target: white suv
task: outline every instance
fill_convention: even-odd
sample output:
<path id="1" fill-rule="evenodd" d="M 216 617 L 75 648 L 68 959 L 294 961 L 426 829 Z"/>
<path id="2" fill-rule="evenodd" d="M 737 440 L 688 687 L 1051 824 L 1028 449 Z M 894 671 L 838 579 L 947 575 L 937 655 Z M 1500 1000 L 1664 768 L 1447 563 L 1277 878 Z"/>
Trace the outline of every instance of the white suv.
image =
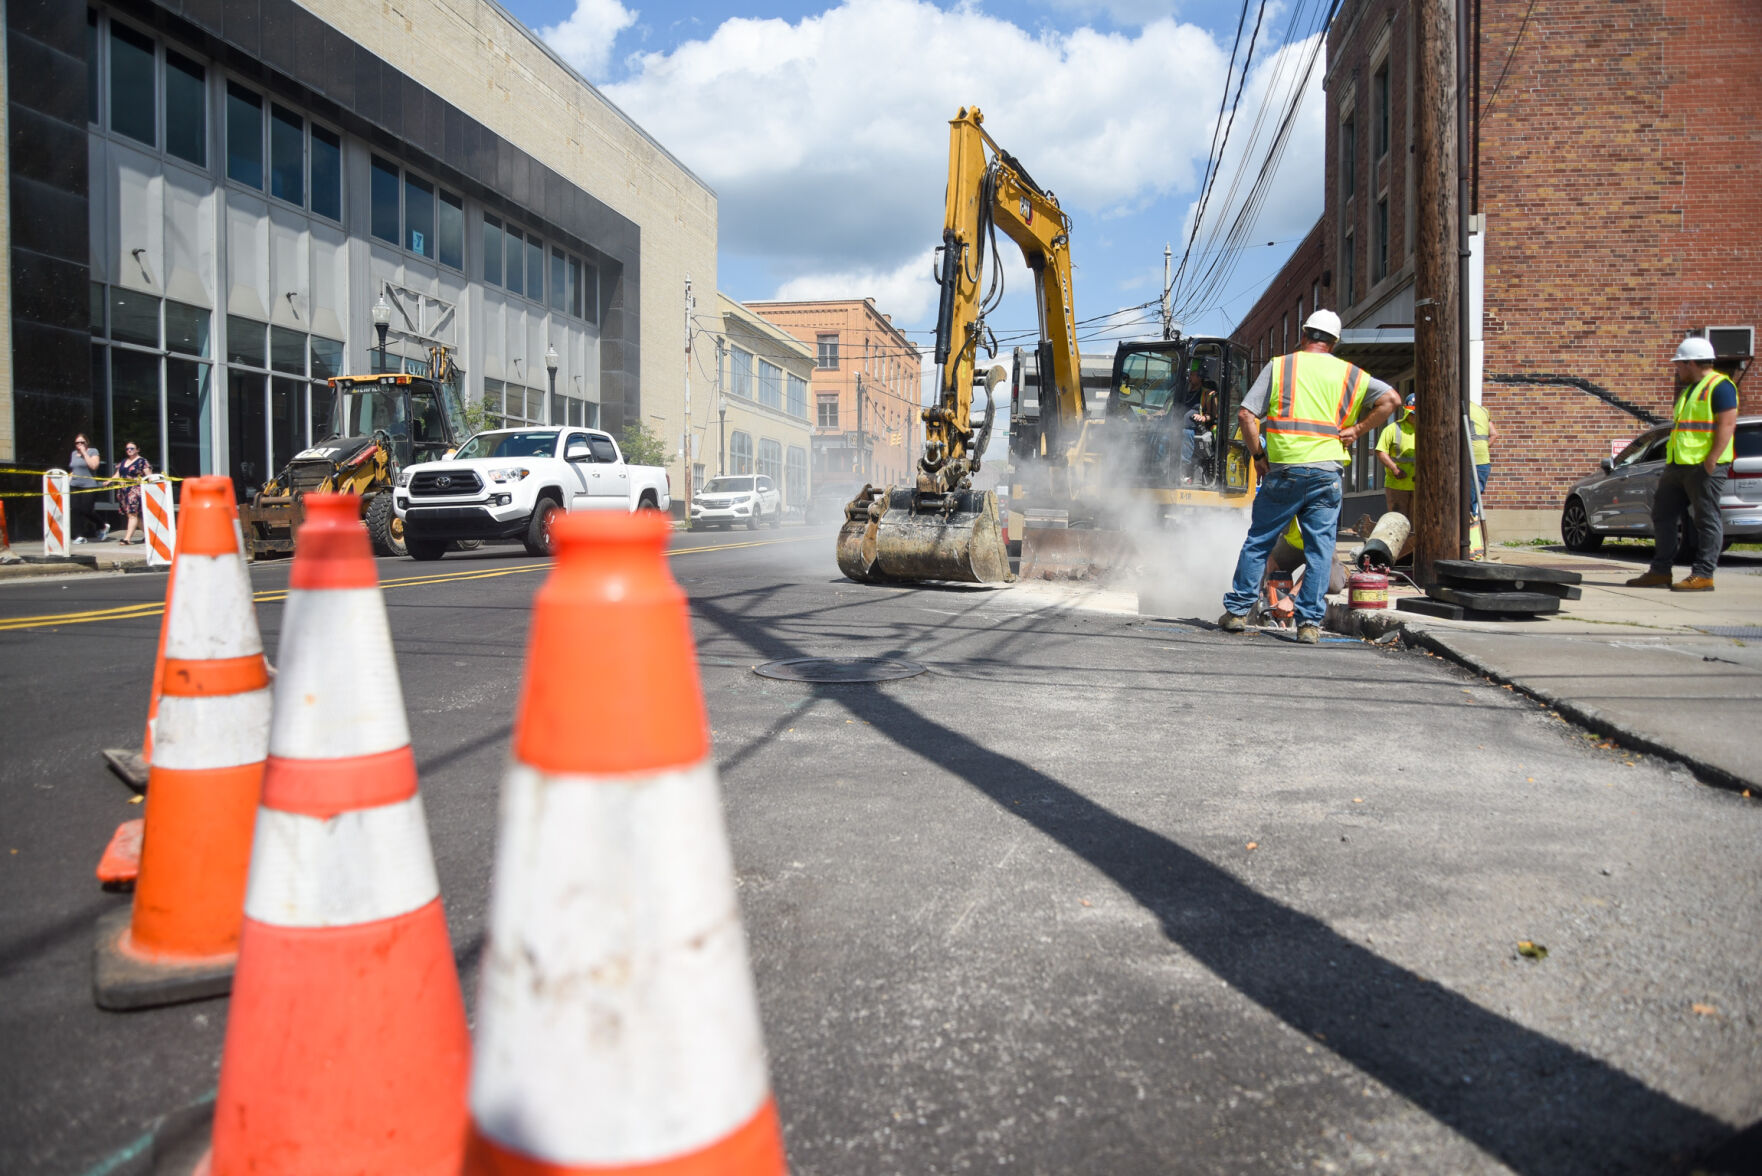
<path id="1" fill-rule="evenodd" d="M 754 530 L 765 521 L 775 528 L 782 524 L 782 497 L 771 477 L 760 475 L 725 475 L 710 479 L 693 498 L 690 509 L 690 521 L 693 530 L 742 525 Z"/>

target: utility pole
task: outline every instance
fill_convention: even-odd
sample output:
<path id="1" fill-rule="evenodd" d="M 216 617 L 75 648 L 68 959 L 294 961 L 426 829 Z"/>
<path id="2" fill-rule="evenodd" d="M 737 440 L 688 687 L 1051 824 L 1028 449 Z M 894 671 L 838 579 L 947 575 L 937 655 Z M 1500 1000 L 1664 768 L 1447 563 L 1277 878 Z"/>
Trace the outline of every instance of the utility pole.
<path id="1" fill-rule="evenodd" d="M 1463 415 L 1459 335 L 1461 330 L 1459 163 L 1456 0 L 1418 0 L 1413 9 L 1417 19 L 1417 52 L 1414 94 L 1417 101 L 1415 166 L 1417 170 L 1415 289 L 1415 361 L 1419 420 L 1416 441 L 1418 471 L 1413 522 L 1415 579 L 1423 585 L 1435 582 L 1434 563 L 1461 556 L 1461 420 Z"/>
<path id="2" fill-rule="evenodd" d="M 726 407 L 727 403 L 724 382 L 725 337 L 719 334 L 716 339 L 717 365 L 716 380 L 717 398 L 720 420 L 720 429 L 718 474 L 725 474 L 727 450 L 726 441 Z"/>
<path id="3" fill-rule="evenodd" d="M 691 434 L 691 380 L 693 317 L 695 305 L 691 277 L 687 273 L 685 280 L 684 352 L 685 362 L 684 403 L 684 431 L 682 435 L 682 457 L 685 512 L 688 521 L 693 493 Z"/>
<path id="4" fill-rule="evenodd" d="M 1161 300 L 1161 317 L 1162 339 L 1166 341 L 1172 338 L 1172 315 L 1170 281 L 1171 275 L 1172 249 L 1165 241 L 1163 285 Z"/>

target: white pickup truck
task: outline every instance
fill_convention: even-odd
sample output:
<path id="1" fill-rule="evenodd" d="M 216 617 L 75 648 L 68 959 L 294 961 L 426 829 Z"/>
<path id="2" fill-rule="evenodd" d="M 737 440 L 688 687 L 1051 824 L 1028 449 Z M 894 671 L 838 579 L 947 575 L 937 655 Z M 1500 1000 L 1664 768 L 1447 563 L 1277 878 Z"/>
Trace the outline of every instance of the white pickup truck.
<path id="1" fill-rule="evenodd" d="M 394 492 L 394 507 L 409 555 L 418 560 L 437 560 L 455 541 L 522 542 L 530 554 L 551 554 L 550 521 L 557 511 L 670 509 L 670 480 L 664 468 L 627 464 L 612 436 L 595 430 L 565 427 L 531 427 L 485 431 L 474 435 L 444 460 L 409 465 L 400 472 Z"/>

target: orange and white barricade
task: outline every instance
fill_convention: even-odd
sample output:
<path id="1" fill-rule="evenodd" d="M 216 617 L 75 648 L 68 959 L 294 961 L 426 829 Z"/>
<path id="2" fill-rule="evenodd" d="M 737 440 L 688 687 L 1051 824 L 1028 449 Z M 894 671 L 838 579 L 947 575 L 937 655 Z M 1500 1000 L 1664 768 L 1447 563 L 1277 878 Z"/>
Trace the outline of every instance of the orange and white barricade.
<path id="1" fill-rule="evenodd" d="M 70 475 L 64 470 L 52 469 L 43 474 L 43 519 L 44 555 L 51 557 L 67 557 L 70 553 L 69 515 Z"/>
<path id="2" fill-rule="evenodd" d="M 268 742 L 271 699 L 268 674 L 247 573 L 234 536 L 231 480 L 224 476 L 190 479 L 185 486 L 185 527 L 176 570 L 177 591 L 167 606 L 162 688 L 133 903 L 100 919 L 94 955 L 94 997 L 101 1008 L 134 1009 L 223 994 L 229 989 L 238 946 L 254 823 Z"/>
<path id="3" fill-rule="evenodd" d="M 3 500 L 0 500 L 0 564 L 17 563 L 23 559 L 11 550 L 9 530 Z"/>
<path id="4" fill-rule="evenodd" d="M 142 521 L 144 533 L 146 562 L 148 566 L 169 567 L 173 560 L 176 541 L 175 511 L 171 483 L 162 475 L 150 475 L 141 484 L 142 500 Z"/>
<path id="5" fill-rule="evenodd" d="M 666 566 L 667 521 L 644 511 L 636 515 L 583 513 L 557 519 L 555 566 L 536 599 L 512 763 L 503 783 L 498 848 L 477 1018 L 466 1173 L 776 1176 L 786 1170 L 733 874 L 684 596 Z M 581 658 L 587 649 L 618 675 L 582 674 Z"/>
<path id="6" fill-rule="evenodd" d="M 239 1173 L 397 1173 L 401 1176 L 457 1176 L 463 1148 L 470 1045 L 459 981 L 443 913 L 383 601 L 357 496 L 312 494 L 305 498 L 306 521 L 298 532 L 282 628 L 268 760 L 221 1068 L 208 1171 L 218 1176 Z"/>

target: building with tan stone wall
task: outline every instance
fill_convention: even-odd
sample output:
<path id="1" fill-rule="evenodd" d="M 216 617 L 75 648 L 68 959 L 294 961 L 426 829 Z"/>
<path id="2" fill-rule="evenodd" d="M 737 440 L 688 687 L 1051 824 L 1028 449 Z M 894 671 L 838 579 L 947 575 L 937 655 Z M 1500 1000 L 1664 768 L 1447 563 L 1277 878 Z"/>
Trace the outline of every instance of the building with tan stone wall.
<path id="1" fill-rule="evenodd" d="M 0 393 L 18 465 L 62 464 L 73 431 L 95 431 L 108 461 L 127 439 L 138 441 L 156 468 L 176 474 L 230 473 L 242 496 L 327 427 L 325 377 L 378 365 L 370 308 L 383 297 L 394 310 L 384 360 L 390 368 L 423 371 L 431 346 L 447 346 L 459 368 L 458 391 L 506 421 L 593 424 L 615 433 L 638 421 L 668 440 L 676 492 L 684 486 L 686 282 L 715 290 L 718 205 L 714 192 L 492 0 L 224 0 L 106 0 L 94 4 L 28 2 L 6 6 L 9 56 L 12 380 Z M 557 354 L 554 386 L 545 358 Z"/>
<path id="2" fill-rule="evenodd" d="M 845 300 L 786 302 L 748 302 L 750 309 L 814 349 L 815 365 L 811 388 L 814 425 L 812 464 L 814 481 L 821 484 L 848 483 L 900 484 L 914 478 L 922 437 L 920 418 L 922 366 L 919 351 L 870 298 Z"/>
<path id="3" fill-rule="evenodd" d="M 695 427 L 703 439 L 699 453 L 699 483 L 704 476 L 763 474 L 782 489 L 786 510 L 803 511 L 812 491 L 811 460 L 813 430 L 811 385 L 815 370 L 815 349 L 726 295 L 718 294 L 713 338 L 696 340 L 697 353 L 715 356 L 714 394 L 704 397 L 704 424 Z"/>

